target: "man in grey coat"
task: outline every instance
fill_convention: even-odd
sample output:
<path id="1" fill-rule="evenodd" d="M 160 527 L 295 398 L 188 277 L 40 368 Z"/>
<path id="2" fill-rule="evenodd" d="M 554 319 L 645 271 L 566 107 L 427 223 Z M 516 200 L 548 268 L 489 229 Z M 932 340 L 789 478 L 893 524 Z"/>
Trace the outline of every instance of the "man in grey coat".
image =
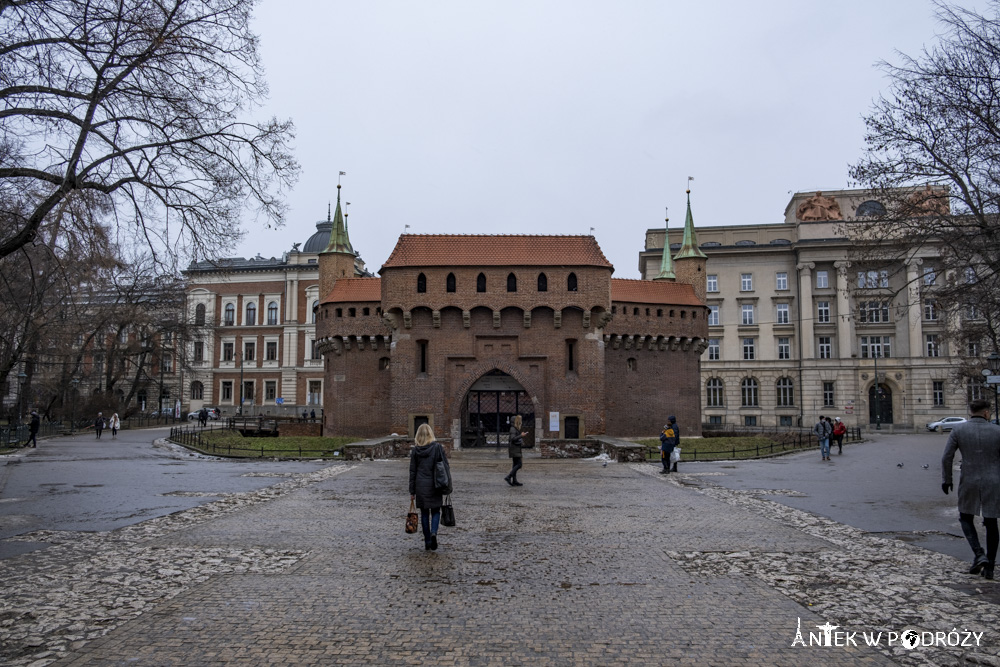
<path id="1" fill-rule="evenodd" d="M 958 506 L 962 530 L 974 554 L 973 564 L 969 572 L 973 574 L 981 574 L 988 579 L 993 579 L 999 537 L 997 519 L 1000 514 L 1000 427 L 990 422 L 990 402 L 985 400 L 974 400 L 969 405 L 970 421 L 954 428 L 949 436 L 942 460 L 942 489 L 946 495 L 953 487 L 953 461 L 956 450 L 961 452 L 961 471 L 958 492 Z M 974 521 L 976 514 L 981 514 L 986 531 L 986 551 L 981 547 Z"/>

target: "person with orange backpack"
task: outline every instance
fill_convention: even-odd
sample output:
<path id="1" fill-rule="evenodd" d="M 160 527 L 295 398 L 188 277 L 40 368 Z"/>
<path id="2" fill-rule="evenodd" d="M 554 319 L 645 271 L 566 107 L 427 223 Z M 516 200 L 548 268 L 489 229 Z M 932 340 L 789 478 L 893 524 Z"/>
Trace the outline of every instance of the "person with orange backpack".
<path id="1" fill-rule="evenodd" d="M 668 423 L 664 426 L 663 431 L 660 435 L 661 446 L 660 447 L 663 469 L 660 474 L 669 474 L 671 471 L 671 454 L 676 446 L 679 444 L 679 427 L 676 422 L 676 417 L 672 415 L 668 417 Z M 672 462 L 672 471 L 677 473 L 677 461 Z"/>

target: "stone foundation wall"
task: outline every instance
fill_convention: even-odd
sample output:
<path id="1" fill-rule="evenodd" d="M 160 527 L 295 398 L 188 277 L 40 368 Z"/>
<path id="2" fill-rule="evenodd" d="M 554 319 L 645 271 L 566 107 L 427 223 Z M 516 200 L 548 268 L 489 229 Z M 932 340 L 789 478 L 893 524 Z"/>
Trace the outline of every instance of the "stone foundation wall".
<path id="1" fill-rule="evenodd" d="M 359 460 L 401 458 L 409 457 L 411 448 L 415 445 L 413 439 L 402 437 L 388 437 L 384 438 L 363 441 L 350 444 L 344 446 L 344 459 L 349 460 Z M 440 438 L 436 440 L 442 445 L 448 455 L 453 451 L 453 443 L 451 439 Z"/>
<path id="2" fill-rule="evenodd" d="M 597 456 L 601 454 L 607 454 L 613 461 L 621 463 L 630 462 L 641 462 L 645 460 L 646 448 L 642 445 L 633 442 L 600 436 L 573 440 L 547 439 L 539 440 L 539 447 L 542 458 L 588 458 Z"/>

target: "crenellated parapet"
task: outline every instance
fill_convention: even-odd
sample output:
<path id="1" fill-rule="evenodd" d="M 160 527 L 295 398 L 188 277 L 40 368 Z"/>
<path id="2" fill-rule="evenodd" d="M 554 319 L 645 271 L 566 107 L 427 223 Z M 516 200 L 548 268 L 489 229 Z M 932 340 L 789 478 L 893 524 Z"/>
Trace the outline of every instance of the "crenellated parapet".
<path id="1" fill-rule="evenodd" d="M 681 351 L 688 352 L 693 350 L 699 355 L 709 346 L 706 338 L 695 336 L 674 336 L 650 334 L 605 334 L 603 338 L 606 348 L 614 350 L 620 349 L 642 351 Z"/>
<path id="2" fill-rule="evenodd" d="M 347 335 L 343 336 L 329 336 L 316 340 L 316 348 L 321 354 L 339 356 L 353 350 L 360 352 L 376 352 L 380 351 L 387 352 L 391 349 L 392 337 L 380 335 Z"/>

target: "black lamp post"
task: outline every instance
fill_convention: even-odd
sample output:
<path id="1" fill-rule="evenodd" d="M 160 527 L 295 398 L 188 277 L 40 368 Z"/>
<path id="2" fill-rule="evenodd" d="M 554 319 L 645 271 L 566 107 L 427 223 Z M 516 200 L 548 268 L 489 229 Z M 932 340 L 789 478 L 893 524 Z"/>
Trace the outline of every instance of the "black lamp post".
<path id="1" fill-rule="evenodd" d="M 238 414 L 241 418 L 243 415 L 244 391 L 243 381 L 244 375 L 243 367 L 244 357 L 243 353 L 239 351 L 240 363 L 240 382 L 239 393 L 240 401 L 239 405 Z"/>
<path id="2" fill-rule="evenodd" d="M 879 347 L 874 346 L 872 347 L 875 366 L 874 367 L 875 382 L 874 386 L 875 392 L 875 410 L 876 430 L 881 430 L 881 416 L 880 403 L 881 389 L 879 383 L 879 377 L 877 365 L 877 361 L 879 354 Z"/>
<path id="3" fill-rule="evenodd" d="M 18 424 L 20 424 L 23 418 L 24 386 L 27 380 L 27 375 L 22 369 L 18 374 Z"/>
<path id="4" fill-rule="evenodd" d="M 74 376 L 71 380 L 72 388 L 73 386 L 71 399 L 72 403 L 71 412 L 71 434 L 73 434 L 75 430 L 75 410 L 77 402 L 78 392 L 78 386 L 80 383 L 80 379 Z"/>
<path id="5" fill-rule="evenodd" d="M 987 366 L 993 376 L 1000 375 L 1000 355 L 995 351 L 986 358 Z M 994 416 L 995 419 L 1000 419 L 1000 406 L 998 406 L 998 388 L 997 384 L 993 384 L 994 390 L 995 405 Z"/>

